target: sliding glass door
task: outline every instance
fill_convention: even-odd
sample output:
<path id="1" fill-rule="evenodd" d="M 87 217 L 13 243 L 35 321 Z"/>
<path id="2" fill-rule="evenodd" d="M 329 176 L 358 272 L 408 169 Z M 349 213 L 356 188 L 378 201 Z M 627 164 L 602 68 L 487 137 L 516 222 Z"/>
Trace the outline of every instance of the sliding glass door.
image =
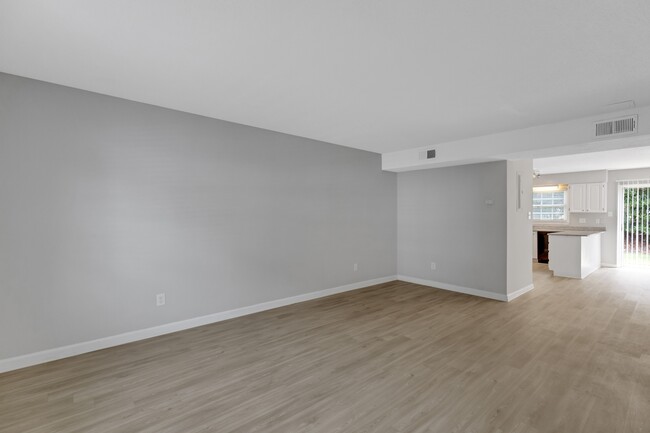
<path id="1" fill-rule="evenodd" d="M 621 248 L 621 261 L 624 266 L 650 266 L 650 181 L 627 181 L 619 183 L 619 191 L 622 197 L 619 210 L 620 232 L 619 248 Z"/>

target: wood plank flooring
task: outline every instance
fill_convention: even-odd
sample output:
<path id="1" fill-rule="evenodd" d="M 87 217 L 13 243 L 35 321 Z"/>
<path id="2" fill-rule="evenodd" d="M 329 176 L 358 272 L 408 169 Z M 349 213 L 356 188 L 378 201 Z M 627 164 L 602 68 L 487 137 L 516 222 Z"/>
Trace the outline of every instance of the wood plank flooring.
<path id="1" fill-rule="evenodd" d="M 0 375 L 0 432 L 80 432 L 220 432 L 227 433 L 445 432 L 535 433 L 546 432 L 650 432 L 650 272 L 603 268 L 582 281 L 552 277 L 544 265 L 535 265 L 535 290 L 508 304 L 401 282 L 388 283 L 12 372 Z"/>

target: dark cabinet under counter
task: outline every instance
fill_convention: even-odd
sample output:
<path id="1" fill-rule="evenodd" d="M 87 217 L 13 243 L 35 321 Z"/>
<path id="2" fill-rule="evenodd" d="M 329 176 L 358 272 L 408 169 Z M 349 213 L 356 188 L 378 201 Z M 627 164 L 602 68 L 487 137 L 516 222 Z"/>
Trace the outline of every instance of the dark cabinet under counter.
<path id="1" fill-rule="evenodd" d="M 548 263 L 549 259 L 548 260 L 549 248 L 549 241 L 548 237 L 549 233 L 554 233 L 558 231 L 543 231 L 537 230 L 537 259 L 538 263 Z"/>

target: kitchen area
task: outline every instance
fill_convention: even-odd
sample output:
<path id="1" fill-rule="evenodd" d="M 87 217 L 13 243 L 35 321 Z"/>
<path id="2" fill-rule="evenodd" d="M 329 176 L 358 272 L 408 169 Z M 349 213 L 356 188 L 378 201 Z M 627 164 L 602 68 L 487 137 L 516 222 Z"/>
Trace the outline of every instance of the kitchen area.
<path id="1" fill-rule="evenodd" d="M 533 160 L 532 229 L 532 255 L 534 263 L 546 264 L 554 276 L 583 279 L 602 267 L 612 268 L 627 267 L 650 269 L 650 146 L 543 158 Z"/>
<path id="2" fill-rule="evenodd" d="M 583 279 L 601 267 L 602 260 L 601 247 L 601 235 L 607 231 L 605 219 L 613 217 L 613 212 L 608 212 L 608 194 L 607 171 L 603 170 L 593 173 L 556 174 L 551 176 L 536 174 L 533 184 L 533 240 L 533 260 L 539 263 L 545 263 L 555 276 Z"/>
<path id="3" fill-rule="evenodd" d="M 551 227 L 540 225 L 533 225 L 533 259 L 540 263 L 546 263 L 556 276 L 582 279 L 601 267 L 601 234 L 606 230 L 601 227 Z"/>
<path id="4" fill-rule="evenodd" d="M 583 279 L 601 267 L 615 268 L 626 267 L 650 269 L 650 145 L 649 147 L 550 158 L 534 160 L 532 228 L 532 254 L 534 262 L 548 265 L 548 269 L 556 276 Z"/>

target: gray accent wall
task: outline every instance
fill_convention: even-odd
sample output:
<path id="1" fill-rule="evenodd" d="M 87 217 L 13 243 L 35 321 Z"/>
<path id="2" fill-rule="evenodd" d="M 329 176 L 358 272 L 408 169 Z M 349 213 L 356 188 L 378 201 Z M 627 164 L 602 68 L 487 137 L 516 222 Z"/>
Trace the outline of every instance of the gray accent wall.
<path id="1" fill-rule="evenodd" d="M 506 257 L 507 239 L 506 190 L 507 174 L 505 161 L 398 173 L 398 275 L 491 292 L 505 296 L 507 292 L 507 274 Z M 436 270 L 431 270 L 431 262 L 436 262 Z"/>
<path id="2" fill-rule="evenodd" d="M 264 302 L 396 274 L 396 174 L 381 171 L 381 155 L 132 102 L 0 73 L 0 359 L 7 358 Z M 447 231 L 444 239 L 430 233 L 426 239 L 438 246 L 444 276 L 477 265 L 469 275 L 480 275 L 480 269 L 503 266 L 505 235 L 491 231 L 494 218 L 506 219 L 496 208 L 487 210 L 475 202 L 487 194 L 501 200 L 491 186 L 501 175 L 492 164 L 474 174 L 475 168 L 461 168 L 450 177 L 466 187 L 469 198 L 448 193 L 441 201 L 427 188 L 433 224 L 461 221 L 462 230 Z M 452 170 L 443 173 L 414 173 L 402 178 L 401 186 L 448 177 Z M 467 284 L 496 288 L 502 281 L 468 277 Z M 415 239 L 402 227 L 402 249 L 416 248 Z M 481 210 L 480 217 L 450 212 L 450 206 L 469 211 Z M 166 306 L 155 307 L 155 294 L 166 293 Z M 456 244 L 458 248 L 445 259 L 441 248 Z M 473 250 L 478 242 L 482 251 L 499 252 L 482 256 Z M 417 217 L 402 215 L 402 225 Z M 409 270 L 420 265 L 401 263 Z M 472 228 L 473 221 L 483 221 L 479 227 Z M 407 199 L 405 207 L 415 210 Z M 465 253 L 471 258 L 462 264 Z"/>

